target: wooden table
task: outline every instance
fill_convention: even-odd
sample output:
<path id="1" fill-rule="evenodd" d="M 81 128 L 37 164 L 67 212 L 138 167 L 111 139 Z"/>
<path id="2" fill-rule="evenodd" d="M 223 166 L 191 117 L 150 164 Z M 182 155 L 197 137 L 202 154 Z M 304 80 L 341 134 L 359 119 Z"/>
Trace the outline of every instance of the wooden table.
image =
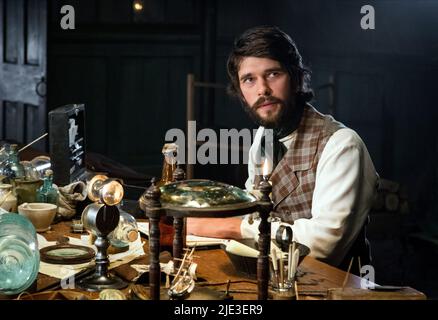
<path id="1" fill-rule="evenodd" d="M 257 283 L 256 279 L 250 279 L 238 275 L 227 255 L 222 249 L 212 249 L 210 250 L 197 250 L 196 255 L 200 257 L 194 261 L 198 263 L 197 274 L 199 280 L 196 285 L 198 287 L 206 287 L 221 291 L 225 291 L 229 279 L 230 281 L 229 293 L 236 300 L 257 300 Z M 302 275 L 298 280 L 299 299 L 312 300 L 316 300 L 327 299 L 327 294 L 329 289 L 341 287 L 347 274 L 343 271 L 310 257 L 306 257 L 298 268 Z M 80 237 L 76 234 L 70 233 L 70 222 L 64 222 L 52 226 L 52 230 L 42 234 L 47 240 L 51 241 L 55 240 L 61 235 L 65 235 L 73 237 Z M 54 286 L 59 282 L 59 280 L 40 273 L 37 280 L 37 290 L 41 291 Z M 357 289 L 361 287 L 361 278 L 354 275 L 350 274 L 345 287 L 347 293 L 349 288 L 355 288 Z M 404 289 L 406 299 L 425 299 L 425 295 L 411 288 Z M 87 293 L 87 296 L 97 298 L 99 293 Z M 148 244 L 147 240 L 144 249 L 148 253 Z M 392 296 L 388 295 L 385 299 L 392 299 Z M 354 299 L 354 293 L 353 295 L 347 299 Z M 365 299 L 375 299 L 371 297 L 365 297 Z M 403 299 L 403 296 L 399 296 L 398 299 Z"/>

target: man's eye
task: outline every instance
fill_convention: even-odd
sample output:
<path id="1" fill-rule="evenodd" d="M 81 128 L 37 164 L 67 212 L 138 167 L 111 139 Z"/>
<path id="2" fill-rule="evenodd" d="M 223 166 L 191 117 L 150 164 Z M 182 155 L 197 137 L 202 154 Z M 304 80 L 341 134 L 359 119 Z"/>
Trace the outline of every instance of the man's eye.
<path id="1" fill-rule="evenodd" d="M 253 82 L 253 78 L 251 77 L 250 77 L 243 79 L 242 83 L 243 82 L 244 83 L 248 83 L 248 84 Z"/>
<path id="2" fill-rule="evenodd" d="M 279 72 L 270 72 L 268 75 L 269 78 L 271 78 L 275 77 L 279 75 Z"/>

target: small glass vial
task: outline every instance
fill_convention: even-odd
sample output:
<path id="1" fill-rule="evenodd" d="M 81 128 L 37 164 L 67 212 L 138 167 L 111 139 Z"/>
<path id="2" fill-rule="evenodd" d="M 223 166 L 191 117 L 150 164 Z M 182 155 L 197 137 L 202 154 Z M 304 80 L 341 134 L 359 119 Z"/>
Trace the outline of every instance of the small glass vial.
<path id="1" fill-rule="evenodd" d="M 136 241 L 138 237 L 138 228 L 136 220 L 133 216 L 119 208 L 120 212 L 120 216 L 119 223 L 115 230 L 112 231 L 108 236 L 110 240 L 111 245 L 118 248 L 122 248 L 128 246 L 130 242 Z"/>
<path id="2" fill-rule="evenodd" d="M 57 205 L 58 205 L 58 193 L 57 189 L 53 187 L 53 171 L 51 170 L 46 170 L 45 173 L 43 181 L 43 185 L 37 190 L 37 194 L 36 198 L 37 202 L 47 203 L 51 203 Z"/>

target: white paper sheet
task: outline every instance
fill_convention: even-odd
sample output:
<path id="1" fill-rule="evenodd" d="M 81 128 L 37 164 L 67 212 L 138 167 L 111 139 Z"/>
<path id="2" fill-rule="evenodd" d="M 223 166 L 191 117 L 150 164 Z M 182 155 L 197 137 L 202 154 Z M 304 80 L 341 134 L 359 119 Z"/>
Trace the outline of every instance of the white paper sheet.
<path id="1" fill-rule="evenodd" d="M 196 236 L 194 235 L 187 235 L 186 238 L 186 243 L 187 247 L 202 246 L 213 246 L 222 244 L 226 244 L 228 241 L 227 239 L 213 238 Z M 147 236 L 149 236 L 149 223 L 147 222 L 139 222 L 137 223 L 139 231 Z"/>

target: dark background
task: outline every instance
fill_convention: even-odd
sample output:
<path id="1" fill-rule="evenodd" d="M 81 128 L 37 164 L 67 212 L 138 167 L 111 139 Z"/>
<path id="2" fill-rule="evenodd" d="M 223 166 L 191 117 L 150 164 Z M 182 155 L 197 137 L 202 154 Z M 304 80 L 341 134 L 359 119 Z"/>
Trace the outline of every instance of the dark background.
<path id="1" fill-rule="evenodd" d="M 146 174 L 159 176 L 162 163 L 161 149 L 166 131 L 171 128 L 185 128 L 186 104 L 186 78 L 188 73 L 194 73 L 197 80 L 226 84 L 225 62 L 234 37 L 249 27 L 262 24 L 275 24 L 291 35 L 312 72 L 312 84 L 316 92 L 315 106 L 323 113 L 331 113 L 338 119 L 358 132 L 365 142 L 380 176 L 400 183 L 408 199 L 410 213 L 390 212 L 372 212 L 369 234 L 374 250 L 377 283 L 409 285 L 425 292 L 430 298 L 438 298 L 437 264 L 438 242 L 437 192 L 438 164 L 436 127 L 437 123 L 438 19 L 438 1 L 383 0 L 377 1 L 325 0 L 291 1 L 270 0 L 203 1 L 199 0 L 143 0 L 144 10 L 135 13 L 130 0 L 52 0 L 48 2 L 47 91 L 47 111 L 68 103 L 84 103 L 86 107 L 88 150 L 100 153 Z M 239 105 L 226 96 L 224 90 L 196 89 L 196 116 L 198 128 L 254 128 Z M 245 166 L 208 166 L 195 168 L 195 177 L 216 179 L 242 186 L 246 178 Z M 60 29 L 60 7 L 65 4 L 71 4 L 76 10 L 76 30 Z M 366 4 L 374 5 L 376 15 L 376 30 L 360 29 L 360 7 Z M 328 89 L 318 89 L 333 80 L 333 101 Z"/>

